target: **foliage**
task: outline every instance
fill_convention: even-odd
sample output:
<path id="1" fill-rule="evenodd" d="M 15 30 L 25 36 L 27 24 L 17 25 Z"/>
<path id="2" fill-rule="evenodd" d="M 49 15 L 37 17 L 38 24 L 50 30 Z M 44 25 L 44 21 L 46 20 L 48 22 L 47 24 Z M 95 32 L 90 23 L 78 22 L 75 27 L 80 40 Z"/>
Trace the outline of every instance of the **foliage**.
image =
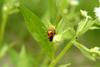
<path id="1" fill-rule="evenodd" d="M 100 19 L 99 21 L 100 16 L 99 1 L 95 0 L 90 1 L 89 0 L 87 4 L 87 0 L 42 0 L 44 1 L 38 0 L 29 0 L 31 1 L 25 0 L 19 0 L 21 1 L 15 0 L 0 0 L 0 15 L 1 13 L 0 20 L 0 60 L 4 59 L 4 57 L 8 56 L 12 63 L 11 65 L 12 65 L 15 67 L 49 67 L 67 67 L 74 64 L 65 64 L 67 63 L 65 60 L 65 63 L 61 63 L 60 59 L 65 59 L 64 56 L 73 46 L 77 47 L 80 51 L 86 58 L 96 62 L 97 61 L 99 61 L 96 59 L 100 59 L 100 34 L 99 36 L 100 30 Z M 51 28 L 55 29 L 55 34 L 53 37 L 53 41 L 49 41 L 48 36 L 48 30 Z M 10 67 L 9 64 L 7 65 L 2 65 L 2 67 Z M 73 50 L 77 49 L 76 48 L 71 51 L 74 52 Z M 92 32 L 95 31 L 96 33 Z M 78 54 L 77 51 L 76 54 Z"/>

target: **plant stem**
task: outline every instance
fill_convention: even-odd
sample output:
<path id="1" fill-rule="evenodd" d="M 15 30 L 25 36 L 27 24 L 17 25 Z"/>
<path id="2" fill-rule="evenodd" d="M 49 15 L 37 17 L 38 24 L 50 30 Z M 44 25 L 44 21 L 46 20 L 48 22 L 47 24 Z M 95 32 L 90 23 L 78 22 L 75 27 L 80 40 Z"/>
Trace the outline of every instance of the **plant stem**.
<path id="1" fill-rule="evenodd" d="M 3 12 L 2 20 L 1 24 L 0 33 L 0 47 L 3 41 L 5 30 L 6 25 L 8 16 L 8 14 Z"/>
<path id="2" fill-rule="evenodd" d="M 55 59 L 50 63 L 49 67 L 55 67 L 55 66 L 64 55 L 67 51 L 68 53 L 68 51 L 72 46 L 72 42 L 75 40 L 76 36 L 72 38 L 72 39 L 65 47 Z"/>

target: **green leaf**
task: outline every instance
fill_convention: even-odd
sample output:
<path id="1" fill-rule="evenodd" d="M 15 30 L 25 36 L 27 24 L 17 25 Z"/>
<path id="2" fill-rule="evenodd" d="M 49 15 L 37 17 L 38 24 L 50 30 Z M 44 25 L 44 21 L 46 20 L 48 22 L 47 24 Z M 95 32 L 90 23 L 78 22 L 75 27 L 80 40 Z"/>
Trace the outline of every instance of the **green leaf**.
<path id="1" fill-rule="evenodd" d="M 72 31 L 73 30 L 73 31 L 74 33 L 73 27 L 72 29 L 72 25 L 71 27 L 69 23 L 71 23 L 67 21 L 67 22 L 63 19 L 62 18 L 58 24 L 57 23 L 57 28 L 56 29 L 58 34 L 64 33 L 67 29 L 68 30 Z"/>
<path id="2" fill-rule="evenodd" d="M 93 25 L 90 29 L 90 30 L 99 29 L 100 29 L 100 27 L 94 26 Z"/>
<path id="3" fill-rule="evenodd" d="M 57 0 L 57 7 L 59 11 L 60 15 L 62 15 L 62 16 L 66 13 L 67 13 L 68 1 L 69 0 Z"/>
<path id="4" fill-rule="evenodd" d="M 100 21 L 98 19 L 96 23 L 95 24 L 95 25 L 100 26 Z"/>
<path id="5" fill-rule="evenodd" d="M 57 32 L 58 34 L 64 31 L 66 28 L 67 26 L 65 21 L 64 23 L 64 19 L 61 19 L 59 23 L 57 25 Z"/>
<path id="6" fill-rule="evenodd" d="M 93 47 L 95 48 L 91 48 L 90 51 L 95 58 L 99 58 L 100 60 L 100 47 Z"/>
<path id="7" fill-rule="evenodd" d="M 50 56 L 52 56 L 52 46 L 51 41 L 50 43 L 48 39 L 47 32 L 46 33 L 47 29 L 43 23 L 38 16 L 37 16 L 31 11 L 23 5 L 21 5 L 21 11 L 24 17 L 26 24 L 27 27 L 29 31 L 32 35 L 33 37 L 40 45 L 45 51 L 45 53 L 49 55 Z"/>
<path id="8" fill-rule="evenodd" d="M 47 2 L 48 4 L 48 0 L 19 0 L 21 5 L 22 4 L 23 4 L 33 11 L 36 15 L 42 18 L 43 14 L 44 15 L 48 8 L 47 9 L 48 5 Z"/>
<path id="9" fill-rule="evenodd" d="M 92 27 L 94 23 L 96 23 L 97 20 L 93 20 L 95 21 L 91 20 L 89 21 L 88 21 L 82 32 L 82 34 L 83 34 L 90 29 L 92 28 L 90 27 Z"/>
<path id="10" fill-rule="evenodd" d="M 79 35 L 79 36 L 83 34 L 90 29 L 92 28 L 90 27 L 92 27 L 94 23 L 96 23 L 97 20 L 92 21 L 94 20 L 92 20 L 88 20 L 90 21 L 85 22 L 87 21 L 81 21 L 78 25 L 77 31 L 77 35 Z"/>
<path id="11" fill-rule="evenodd" d="M 18 52 L 12 49 L 9 51 L 9 54 L 13 64 L 17 67 L 39 67 L 37 66 L 38 64 L 38 63 L 36 59 L 34 59 L 34 57 L 29 54 L 26 53 L 26 50 L 24 46 L 23 45 L 19 54 L 18 53 Z"/>
<path id="12" fill-rule="evenodd" d="M 58 24 L 56 29 L 57 31 L 56 30 L 57 34 L 56 34 L 58 37 L 60 37 L 56 39 L 59 39 L 60 38 L 60 42 L 61 40 L 70 39 L 71 39 L 75 33 L 72 27 L 69 27 L 65 21 L 64 23 L 64 19 L 61 19 L 61 20 Z M 55 40 L 55 37 L 54 38 Z"/>
<path id="13" fill-rule="evenodd" d="M 95 61 L 96 59 L 92 54 L 90 51 L 90 49 L 89 49 L 80 43 L 75 41 L 73 43 L 83 54 L 85 56 L 89 59 Z"/>
<path id="14" fill-rule="evenodd" d="M 12 62 L 13 62 L 14 65 L 17 65 L 17 62 L 19 62 L 19 56 L 17 52 L 15 50 L 11 49 L 9 52 L 10 57 Z"/>
<path id="15" fill-rule="evenodd" d="M 10 14 L 14 13 L 18 11 L 17 7 L 19 7 L 19 1 L 15 0 L 8 0 L 10 1 L 6 0 L 4 2 L 3 8 L 3 12 L 7 13 L 6 12 L 9 14 Z"/>
<path id="16" fill-rule="evenodd" d="M 93 17 L 95 17 L 94 14 L 93 9 L 94 11 L 94 7 L 98 7 L 99 5 L 99 0 L 78 0 L 79 2 L 79 6 L 77 8 L 79 12 L 80 9 L 88 11 L 89 15 Z"/>
<path id="17" fill-rule="evenodd" d="M 66 64 L 58 66 L 59 67 L 67 67 L 71 65 L 71 63 L 67 63 L 69 64 Z"/>
<path id="18" fill-rule="evenodd" d="M 5 55 L 7 52 L 9 48 L 7 44 L 5 44 L 0 51 L 0 60 L 4 55 L 5 57 Z"/>
<path id="19" fill-rule="evenodd" d="M 49 10 L 50 20 L 53 25 L 55 25 L 56 21 L 57 13 L 56 0 L 49 0 L 48 2 L 49 6 Z"/>
<path id="20" fill-rule="evenodd" d="M 19 59 L 18 66 L 16 67 L 28 67 L 29 64 L 28 61 L 27 57 L 28 59 L 26 52 L 24 45 L 21 49 L 20 56 L 19 54 Z"/>
<path id="21" fill-rule="evenodd" d="M 87 20 L 82 20 L 78 25 L 77 29 L 77 33 L 75 34 L 80 35 L 81 35 L 81 31 L 82 32 L 84 28 L 87 23 L 88 22 L 84 22 Z"/>
<path id="22" fill-rule="evenodd" d="M 49 14 L 47 11 L 44 15 L 44 17 L 43 15 L 41 19 L 43 23 L 47 29 L 51 26 L 52 26 L 52 25 L 49 19 L 51 17 L 47 14 Z"/>
<path id="23" fill-rule="evenodd" d="M 18 58 L 19 61 L 17 63 L 17 67 L 32 67 L 30 62 L 29 61 L 29 57 L 28 57 L 24 46 L 22 46 L 20 54 Z"/>

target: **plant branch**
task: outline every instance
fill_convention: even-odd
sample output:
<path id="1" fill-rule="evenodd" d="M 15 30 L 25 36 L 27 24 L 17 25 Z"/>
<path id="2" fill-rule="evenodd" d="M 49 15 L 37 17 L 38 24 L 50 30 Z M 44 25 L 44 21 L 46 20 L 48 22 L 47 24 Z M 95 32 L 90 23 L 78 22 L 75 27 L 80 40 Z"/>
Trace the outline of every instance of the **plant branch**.
<path id="1" fill-rule="evenodd" d="M 50 63 L 49 67 L 55 67 L 55 66 L 64 55 L 67 51 L 68 53 L 68 51 L 72 46 L 72 42 L 75 40 L 76 36 L 72 38 L 72 39 L 65 47 L 55 59 Z"/>
<path id="2" fill-rule="evenodd" d="M 0 47 L 3 41 L 5 30 L 5 29 L 7 22 L 8 14 L 7 13 L 3 13 L 1 25 L 0 32 Z"/>

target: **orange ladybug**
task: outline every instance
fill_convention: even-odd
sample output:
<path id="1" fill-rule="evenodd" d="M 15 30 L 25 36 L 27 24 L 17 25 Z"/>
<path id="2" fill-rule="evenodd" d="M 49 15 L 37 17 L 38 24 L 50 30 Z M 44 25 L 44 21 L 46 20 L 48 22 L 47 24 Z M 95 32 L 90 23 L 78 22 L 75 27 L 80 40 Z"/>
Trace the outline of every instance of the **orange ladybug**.
<path id="1" fill-rule="evenodd" d="M 49 41 L 52 41 L 55 34 L 56 34 L 55 29 L 56 28 L 53 27 L 49 28 L 48 33 L 48 37 Z"/>

